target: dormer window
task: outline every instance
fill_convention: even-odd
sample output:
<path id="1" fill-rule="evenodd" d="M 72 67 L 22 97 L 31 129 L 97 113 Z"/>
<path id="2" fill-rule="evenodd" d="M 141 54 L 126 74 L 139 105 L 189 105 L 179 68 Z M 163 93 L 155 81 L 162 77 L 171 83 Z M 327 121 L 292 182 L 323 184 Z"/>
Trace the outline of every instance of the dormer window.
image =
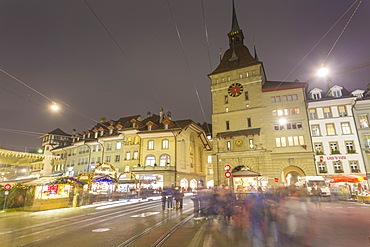
<path id="1" fill-rule="evenodd" d="M 95 134 L 94 138 L 98 138 L 98 132 L 95 132 Z"/>
<path id="2" fill-rule="evenodd" d="M 133 122 L 133 126 L 131 127 L 135 128 L 136 126 L 136 122 Z"/>
<path id="3" fill-rule="evenodd" d="M 168 129 L 169 124 L 164 124 L 164 128 L 167 129 Z"/>
<path id="4" fill-rule="evenodd" d="M 333 97 L 337 98 L 342 96 L 342 94 L 341 90 L 336 90 L 332 92 Z"/>
<path id="5" fill-rule="evenodd" d="M 110 129 L 109 132 L 110 136 L 113 132 L 113 129 Z"/>
<path id="6" fill-rule="evenodd" d="M 90 133 L 88 133 L 87 136 L 87 138 L 90 138 Z"/>
<path id="7" fill-rule="evenodd" d="M 83 136 L 83 139 L 85 139 L 85 133 Z"/>
<path id="8" fill-rule="evenodd" d="M 104 135 L 104 131 L 102 129 L 100 132 L 100 136 L 103 136 Z"/>
<path id="9" fill-rule="evenodd" d="M 316 94 L 312 94 L 312 98 L 316 100 L 321 99 L 321 93 L 314 93 Z"/>
<path id="10" fill-rule="evenodd" d="M 148 125 L 148 131 L 151 131 L 152 129 L 152 125 Z"/>

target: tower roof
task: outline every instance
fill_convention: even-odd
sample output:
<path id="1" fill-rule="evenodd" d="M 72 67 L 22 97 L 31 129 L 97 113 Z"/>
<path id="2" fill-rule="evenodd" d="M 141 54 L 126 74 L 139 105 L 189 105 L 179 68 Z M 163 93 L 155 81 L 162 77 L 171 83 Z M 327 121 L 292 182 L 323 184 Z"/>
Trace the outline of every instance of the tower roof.
<path id="1" fill-rule="evenodd" d="M 229 38 L 229 48 L 224 54 L 218 66 L 210 75 L 224 72 L 240 68 L 247 67 L 252 65 L 261 64 L 256 58 L 251 55 L 249 49 L 243 44 L 244 37 L 243 33 L 239 26 L 236 13 L 234 1 L 232 3 L 232 22 L 231 31 L 227 34 Z"/>

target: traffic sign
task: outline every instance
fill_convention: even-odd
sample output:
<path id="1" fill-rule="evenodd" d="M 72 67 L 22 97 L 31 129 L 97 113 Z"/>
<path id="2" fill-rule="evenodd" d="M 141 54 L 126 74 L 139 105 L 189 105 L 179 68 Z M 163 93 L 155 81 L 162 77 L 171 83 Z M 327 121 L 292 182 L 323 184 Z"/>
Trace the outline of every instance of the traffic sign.
<path id="1" fill-rule="evenodd" d="M 231 172 L 228 171 L 224 173 L 224 175 L 226 178 L 230 178 L 232 176 Z"/>
<path id="2" fill-rule="evenodd" d="M 4 187 L 5 190 L 7 190 L 11 189 L 12 186 L 10 184 L 6 184 Z"/>
<path id="3" fill-rule="evenodd" d="M 230 171 L 231 170 L 231 166 L 229 165 L 225 165 L 224 168 L 225 171 Z"/>

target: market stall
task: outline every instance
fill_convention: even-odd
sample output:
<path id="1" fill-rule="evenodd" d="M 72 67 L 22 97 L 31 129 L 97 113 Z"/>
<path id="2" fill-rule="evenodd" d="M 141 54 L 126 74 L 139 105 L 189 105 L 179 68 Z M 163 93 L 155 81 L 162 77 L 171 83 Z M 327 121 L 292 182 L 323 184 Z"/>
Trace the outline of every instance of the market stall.
<path id="1" fill-rule="evenodd" d="M 357 201 L 370 203 L 370 193 L 368 192 L 369 188 L 368 189 L 367 179 L 366 175 L 362 174 L 358 174 L 354 175 L 345 175 L 335 176 L 331 177 L 330 182 L 332 185 L 332 190 L 341 198 L 348 199 L 352 199 L 356 198 Z"/>
<path id="2" fill-rule="evenodd" d="M 26 209 L 33 211 L 54 209 L 59 208 L 68 207 L 69 199 L 69 195 L 73 189 L 73 185 L 67 183 L 63 183 L 55 182 L 59 179 L 55 177 L 42 177 L 42 178 L 30 181 L 24 183 L 24 185 L 30 186 L 30 191 L 34 192 L 33 195 L 34 195 L 33 200 L 29 207 Z"/>
<path id="3" fill-rule="evenodd" d="M 243 200 L 248 193 L 256 193 L 259 187 L 261 188 L 267 185 L 264 183 L 268 181 L 263 181 L 262 175 L 258 173 L 250 170 L 239 170 L 241 171 L 234 172 L 232 173 L 233 185 L 234 191 L 238 200 Z"/>

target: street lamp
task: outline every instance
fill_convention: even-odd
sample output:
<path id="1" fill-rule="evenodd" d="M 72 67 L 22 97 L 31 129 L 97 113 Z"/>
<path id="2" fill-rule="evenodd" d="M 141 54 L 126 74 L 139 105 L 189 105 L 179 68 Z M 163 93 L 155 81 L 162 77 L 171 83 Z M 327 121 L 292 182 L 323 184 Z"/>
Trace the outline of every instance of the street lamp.
<path id="1" fill-rule="evenodd" d="M 50 105 L 51 110 L 56 111 L 60 110 L 59 109 L 59 106 L 54 102 L 53 101 L 51 107 Z"/>

